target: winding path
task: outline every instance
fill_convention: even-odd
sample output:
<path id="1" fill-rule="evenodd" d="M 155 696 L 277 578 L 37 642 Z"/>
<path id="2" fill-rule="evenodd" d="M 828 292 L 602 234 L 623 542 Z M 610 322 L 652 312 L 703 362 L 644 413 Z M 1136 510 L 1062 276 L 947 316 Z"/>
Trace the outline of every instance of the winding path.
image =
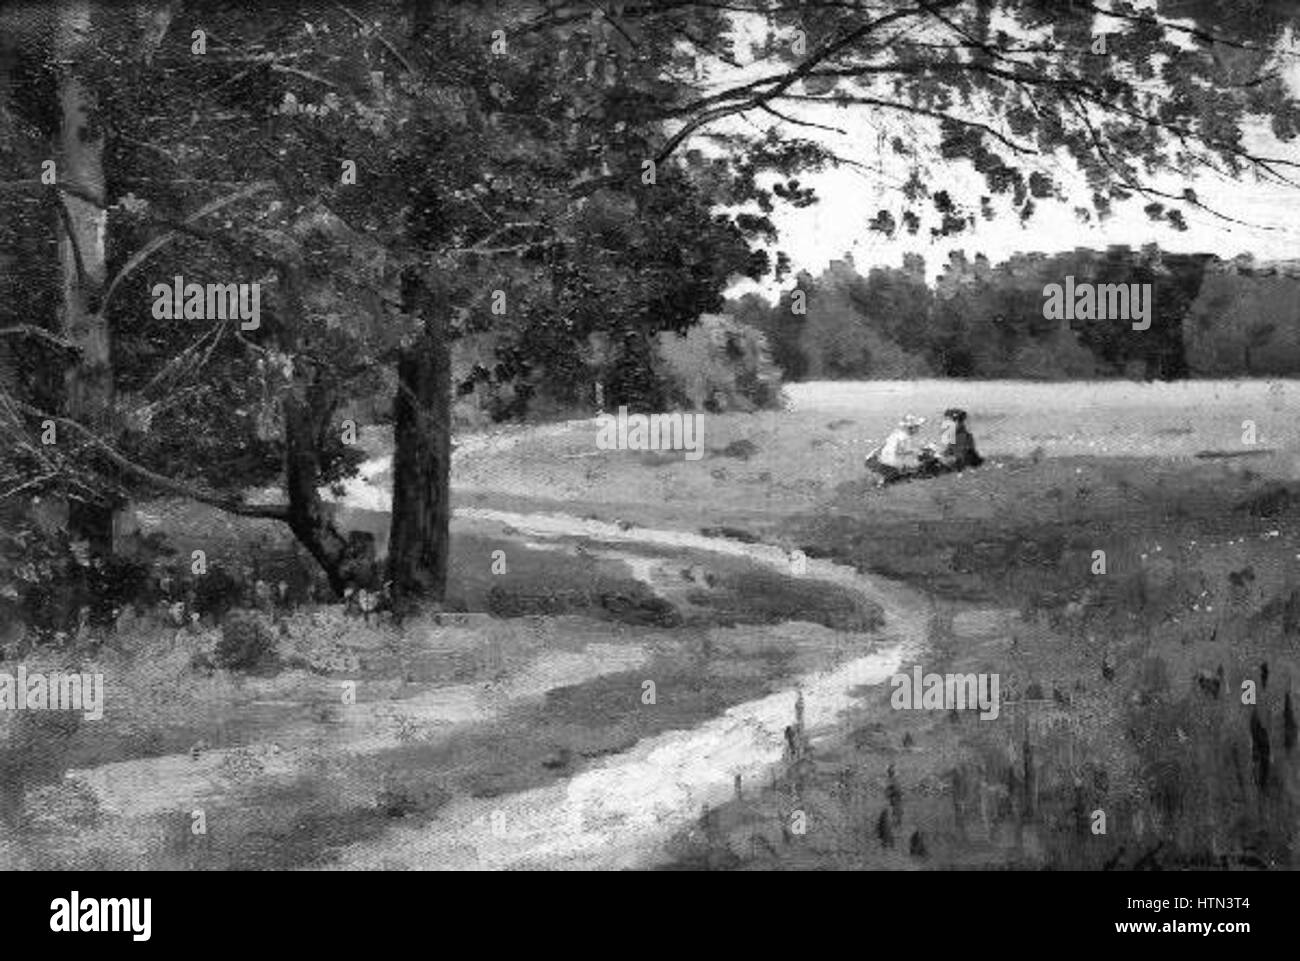
<path id="1" fill-rule="evenodd" d="M 784 729 L 794 721 L 797 692 L 794 688 L 738 705 L 689 731 L 672 731 L 645 740 L 560 784 L 486 800 L 459 800 L 442 809 L 434 822 L 418 827 L 396 829 L 375 840 L 348 845 L 338 852 L 338 869 L 504 869 L 533 868 L 611 869 L 650 866 L 664 858 L 663 843 L 699 815 L 704 807 L 729 800 L 737 775 L 747 784 L 766 783 L 782 762 L 785 748 Z M 806 732 L 814 743 L 832 732 L 860 686 L 881 683 L 923 643 L 930 605 L 921 594 L 841 565 L 810 558 L 806 577 L 841 585 L 880 605 L 886 618 L 883 629 L 862 639 L 871 652 L 833 669 L 800 677 Z M 780 549 L 686 532 L 630 528 L 559 514 L 523 514 L 464 507 L 455 516 L 468 520 L 506 524 L 534 538 L 585 536 L 603 542 L 677 547 L 742 557 L 789 573 L 789 560 Z"/>
<path id="2" fill-rule="evenodd" d="M 416 826 L 395 825 L 380 837 L 341 846 L 329 869 L 502 869 L 535 868 L 613 869 L 650 866 L 665 859 L 664 843 L 698 817 L 704 807 L 731 799 L 737 775 L 745 785 L 765 785 L 785 761 L 785 727 L 794 723 L 797 692 L 803 691 L 805 735 L 814 743 L 832 734 L 855 699 L 855 689 L 883 682 L 918 652 L 924 640 L 932 604 L 922 593 L 824 560 L 807 559 L 807 579 L 837 584 L 880 606 L 884 617 L 882 629 L 855 636 L 863 655 L 838 666 L 801 676 L 786 690 L 735 706 L 691 729 L 664 732 L 596 763 L 558 784 L 488 799 L 455 799 L 439 811 L 435 820 Z M 103 809 L 139 818 L 185 807 L 185 802 L 222 787 L 221 763 L 228 752 L 216 751 L 196 762 L 187 755 L 141 758 L 68 773 L 89 787 Z M 643 545 L 740 557 L 790 575 L 790 560 L 780 548 L 681 531 L 628 527 L 562 514 L 524 514 L 465 506 L 454 511 L 456 518 L 475 524 L 504 525 L 533 540 L 581 537 L 609 545 Z M 335 730 L 317 747 L 365 754 L 393 746 L 379 721 L 387 706 L 379 704 L 353 718 L 347 734 Z M 387 467 L 382 457 L 364 465 L 340 501 L 340 507 L 387 511 L 388 492 L 370 480 Z M 421 708 L 431 716 L 464 715 L 464 692 L 435 688 L 420 703 L 402 702 L 403 711 Z M 293 775 L 306 755 L 294 748 L 267 753 L 252 745 L 266 774 Z M 298 739 L 308 746 L 322 738 L 318 731 Z"/>

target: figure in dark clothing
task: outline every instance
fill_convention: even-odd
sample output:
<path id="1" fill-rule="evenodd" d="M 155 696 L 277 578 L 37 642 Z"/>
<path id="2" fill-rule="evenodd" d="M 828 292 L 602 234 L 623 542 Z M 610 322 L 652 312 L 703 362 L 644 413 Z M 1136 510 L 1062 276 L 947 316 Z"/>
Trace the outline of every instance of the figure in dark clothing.
<path id="1" fill-rule="evenodd" d="M 940 439 L 938 445 L 929 445 L 922 451 L 919 475 L 931 477 L 951 472 L 957 472 L 982 465 L 983 459 L 976 450 L 973 436 L 966 427 L 967 412 L 958 408 L 949 408 L 944 412 Z"/>
<path id="2" fill-rule="evenodd" d="M 944 412 L 943 431 L 941 435 L 941 447 L 937 456 L 947 469 L 957 471 L 981 466 L 983 459 L 977 452 L 973 436 L 966 427 L 967 412 L 958 408 L 950 408 Z"/>

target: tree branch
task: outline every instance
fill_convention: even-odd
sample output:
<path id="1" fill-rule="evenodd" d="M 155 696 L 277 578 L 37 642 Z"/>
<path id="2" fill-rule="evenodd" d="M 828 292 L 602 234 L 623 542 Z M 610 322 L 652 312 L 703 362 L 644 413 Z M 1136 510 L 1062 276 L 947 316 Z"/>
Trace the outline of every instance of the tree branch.
<path id="1" fill-rule="evenodd" d="M 337 89 L 337 84 L 323 77 L 305 70 L 280 64 L 271 64 L 270 71 L 302 77 L 333 89 Z"/>
<path id="2" fill-rule="evenodd" d="M 407 73 L 415 73 L 410 63 L 383 34 L 373 27 L 369 25 L 358 15 L 347 7 L 340 3 L 336 3 L 335 6 L 361 27 L 364 33 L 373 33 L 382 45 L 402 66 Z"/>
<path id="3" fill-rule="evenodd" d="M 1244 221 L 1231 217 L 1200 202 L 1183 195 L 1177 195 L 1138 183 L 1130 178 L 1111 157 L 1092 121 L 1082 100 L 1078 101 L 1075 112 L 1082 122 L 1099 156 L 1115 175 L 1119 186 L 1129 189 L 1148 197 L 1159 197 L 1189 204 L 1204 210 L 1212 215 L 1228 222 L 1246 226 L 1256 226 Z M 1272 227 L 1263 227 L 1259 229 L 1272 230 L 1277 229 Z"/>
<path id="4" fill-rule="evenodd" d="M 100 307 L 101 314 L 105 311 L 115 290 L 150 257 L 179 236 L 181 231 L 174 228 L 150 241 L 132 255 L 108 285 Z M 183 221 L 183 225 L 189 225 L 233 203 L 272 188 L 273 184 L 266 181 L 258 181 L 244 186 L 237 190 L 202 207 Z"/>
<path id="5" fill-rule="evenodd" d="M 773 82 L 772 87 L 740 103 L 714 108 L 687 122 L 661 149 L 655 158 L 656 164 L 663 162 L 678 146 L 698 129 L 720 118 L 760 107 L 769 101 L 779 97 L 796 82 L 813 74 L 817 65 L 834 56 L 881 27 L 942 8 L 956 5 L 961 0 L 937 0 L 924 6 L 903 8 L 876 18 L 850 31 L 841 38 L 827 43 L 795 68 L 782 75 L 767 78 L 695 102 L 696 106 L 719 100 L 731 99 L 739 91 L 746 89 L 753 90 L 766 83 Z"/>
<path id="6" fill-rule="evenodd" d="M 51 421 L 72 431 L 98 449 L 112 462 L 124 471 L 161 490 L 210 505 L 236 515 L 288 521 L 289 513 L 287 505 L 249 505 L 239 499 L 189 485 L 157 473 L 130 460 L 99 436 L 76 421 L 46 412 L 11 396 L 8 400 L 19 410 L 31 416 Z"/>
<path id="7" fill-rule="evenodd" d="M 55 478 L 57 474 L 53 472 L 39 475 L 29 480 L 10 489 L 0 492 L 0 502 L 10 499 L 23 490 L 40 485 Z"/>
<path id="8" fill-rule="evenodd" d="M 78 346 L 48 330 L 35 325 L 27 324 L 19 324 L 0 329 L 0 336 L 18 336 L 23 335 L 37 338 L 70 351 L 81 351 Z"/>
<path id="9" fill-rule="evenodd" d="M 779 99 L 787 100 L 860 104 L 892 109 L 952 122 L 971 128 L 981 130 L 1018 153 L 1029 155 L 1038 155 L 1041 151 L 1017 143 L 985 123 L 967 119 L 943 112 L 921 107 L 903 102 L 891 101 L 873 97 L 840 95 L 830 102 L 819 96 L 787 94 Z"/>
<path id="10" fill-rule="evenodd" d="M 844 129 L 802 120 L 790 116 L 779 112 L 766 103 L 760 103 L 759 108 L 783 121 L 794 125 L 813 128 L 842 135 L 848 133 Z"/>
<path id="11" fill-rule="evenodd" d="M 1079 6 L 1102 16 L 1141 24 L 1158 26 L 1163 29 L 1191 36 L 1208 44 L 1220 44 L 1243 50 L 1252 51 L 1266 54 L 1271 52 L 1255 46 L 1234 41 L 1211 34 L 1199 28 L 1182 26 L 1160 19 L 1152 10 L 1142 14 L 1124 12 L 1119 10 L 1102 8 L 1090 3 L 1083 3 L 1078 0 L 1072 0 Z"/>
<path id="12" fill-rule="evenodd" d="M 1279 158 L 1257 156 L 1229 142 L 1214 139 L 1114 102 L 1082 77 L 1047 77 L 1007 70 L 984 64 L 957 64 L 960 69 L 967 69 L 1006 79 L 1024 85 L 1063 89 L 1069 93 L 1083 98 L 1105 110 L 1127 116 L 1142 123 L 1168 131 L 1181 139 L 1194 139 L 1214 150 L 1228 153 L 1264 170 L 1282 182 L 1292 186 L 1296 184 L 1273 169 L 1273 165 L 1300 167 L 1300 162 Z"/>
<path id="13" fill-rule="evenodd" d="M 218 324 L 206 330 L 188 347 L 165 364 L 144 387 L 137 392 L 142 396 L 147 395 L 153 388 L 178 371 L 187 362 L 187 358 L 195 352 L 203 342 L 215 332 L 216 336 L 204 357 L 197 366 L 201 368 L 206 361 L 211 356 L 212 350 L 221 339 L 221 335 L 225 328 L 225 324 Z"/>

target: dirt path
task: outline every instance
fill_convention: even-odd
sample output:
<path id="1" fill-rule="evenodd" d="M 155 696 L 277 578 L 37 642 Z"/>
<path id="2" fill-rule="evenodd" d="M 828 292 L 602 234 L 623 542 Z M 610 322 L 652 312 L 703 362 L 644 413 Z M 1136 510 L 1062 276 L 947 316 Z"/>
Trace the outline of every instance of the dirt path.
<path id="1" fill-rule="evenodd" d="M 460 799 L 440 809 L 432 825 L 394 828 L 378 838 L 335 849 L 342 868 L 463 869 L 533 867 L 616 868 L 655 863 L 663 842 L 710 806 L 731 798 L 736 777 L 751 787 L 765 783 L 784 760 L 786 727 L 795 721 L 796 686 L 803 691 L 805 732 L 814 742 L 830 733 L 854 699 L 854 689 L 887 679 L 924 640 L 931 603 L 917 592 L 827 561 L 808 559 L 807 579 L 834 583 L 879 605 L 885 617 L 882 630 L 849 638 L 864 654 L 837 667 L 801 676 L 787 690 L 734 706 L 692 729 L 665 732 L 595 764 L 561 784 L 484 800 Z M 453 727 L 492 715 L 475 689 L 436 688 L 418 697 L 351 712 L 346 725 L 303 725 L 276 732 L 274 741 L 208 753 L 198 761 L 186 755 L 145 758 L 68 772 L 92 791 L 103 809 L 128 817 L 147 817 L 182 807 L 197 797 L 220 797 L 233 786 L 227 770 L 234 761 L 255 760 L 257 779 L 290 780 L 319 753 L 366 754 L 395 746 L 390 714 L 399 712 Z M 707 552 L 745 559 L 790 575 L 790 558 L 779 548 L 682 531 L 628 527 L 561 514 L 524 514 L 470 507 L 455 510 L 456 518 L 476 525 L 507 526 L 525 540 L 540 541 L 579 537 L 613 548 L 641 546 Z M 365 463 L 340 502 L 341 509 L 387 510 L 386 457 Z M 569 669 L 516 694 L 529 699 L 582 677 L 635 667 L 622 656 L 582 670 Z"/>
<path id="2" fill-rule="evenodd" d="M 470 683 L 439 685 L 410 697 L 357 702 L 346 707 L 339 703 L 339 680 L 322 680 L 314 682 L 315 703 L 326 705 L 315 719 L 277 724 L 254 743 L 235 747 L 130 759 L 66 771 L 65 778 L 93 792 L 99 811 L 119 817 L 142 818 L 207 806 L 228 798 L 244 784 L 287 784 L 316 770 L 322 760 L 381 753 L 407 744 L 403 732 L 409 725 L 434 737 L 500 717 L 509 706 L 540 698 L 557 687 L 575 685 L 619 671 L 637 669 L 650 658 L 642 646 L 588 644 L 581 652 L 549 652 L 526 666 L 517 676 L 498 684 Z M 302 707 L 306 701 L 284 701 Z"/>
<path id="3" fill-rule="evenodd" d="M 379 840 L 343 848 L 340 860 L 344 867 L 462 868 L 532 866 L 617 867 L 653 861 L 658 844 L 699 814 L 701 807 L 728 799 L 738 773 L 745 784 L 761 783 L 783 759 L 785 726 L 794 723 L 796 691 L 792 689 L 731 708 L 690 731 L 669 731 L 588 769 L 562 785 L 481 801 L 463 800 L 443 809 L 432 826 L 422 829 L 398 828 Z M 391 721 L 394 715 L 455 726 L 493 716 L 502 703 L 544 695 L 546 690 L 645 662 L 645 651 L 616 648 L 566 657 L 590 660 L 529 683 L 519 678 L 510 692 L 495 691 L 490 707 L 476 684 L 436 688 L 416 697 L 354 706 L 327 725 L 300 723 L 276 731 L 272 740 L 231 749 L 129 760 L 67 772 L 94 794 L 101 809 L 125 817 L 149 817 L 219 798 L 245 780 L 228 769 L 253 766 L 257 780 L 292 780 L 321 754 L 369 754 L 400 744 Z M 842 711 L 853 703 L 852 689 L 884 680 L 924 637 L 929 602 L 910 590 L 828 562 L 809 559 L 806 577 L 838 584 L 879 604 L 885 616 L 884 630 L 858 639 L 869 653 L 836 668 L 799 678 L 805 701 L 805 728 L 814 741 L 830 732 Z M 529 515 L 464 507 L 455 512 L 460 520 L 513 527 L 520 536 L 535 540 L 581 537 L 609 545 L 643 545 L 709 552 L 745 558 L 789 574 L 789 560 L 781 549 L 687 532 L 631 528 L 559 514 Z"/>
<path id="4" fill-rule="evenodd" d="M 739 705 L 689 731 L 673 731 L 648 739 L 559 785 L 490 799 L 457 801 L 442 810 L 431 826 L 390 830 L 383 838 L 347 846 L 339 851 L 338 869 L 478 869 L 543 868 L 605 869 L 648 866 L 660 859 L 663 842 L 698 816 L 704 806 L 728 800 L 739 775 L 743 784 L 765 784 L 785 756 L 784 728 L 794 723 L 797 692 L 792 689 Z M 928 600 L 916 592 L 826 561 L 808 560 L 807 577 L 843 585 L 882 606 L 886 621 L 872 652 L 829 671 L 806 675 L 797 682 L 804 698 L 804 726 L 813 743 L 832 733 L 843 712 L 854 703 L 853 689 L 885 680 L 923 643 L 930 607 Z M 533 538 L 585 536 L 603 542 L 677 547 L 743 557 L 788 573 L 790 562 L 780 549 L 684 532 L 630 528 L 558 514 L 520 514 L 464 507 L 457 517 L 506 524 Z"/>

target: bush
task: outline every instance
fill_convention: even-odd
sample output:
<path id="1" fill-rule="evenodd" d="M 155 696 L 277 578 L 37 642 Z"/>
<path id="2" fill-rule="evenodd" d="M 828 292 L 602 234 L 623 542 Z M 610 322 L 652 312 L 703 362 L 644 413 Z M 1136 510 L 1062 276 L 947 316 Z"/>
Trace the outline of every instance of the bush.
<path id="1" fill-rule="evenodd" d="M 719 456 L 737 458 L 746 461 L 760 452 L 760 448 L 751 441 L 745 438 L 741 438 L 730 443 L 717 452 Z"/>
<path id="2" fill-rule="evenodd" d="M 682 334 L 666 332 L 659 335 L 656 353 L 656 363 L 671 405 L 715 412 L 734 410 L 747 412 L 780 407 L 781 401 L 781 374 L 770 356 L 766 339 L 762 332 L 738 323 L 730 315 L 704 314 L 697 323 Z"/>
<path id="3" fill-rule="evenodd" d="M 589 593 L 583 590 L 541 587 L 525 590 L 494 585 L 489 591 L 487 597 L 487 611 L 494 617 L 510 618 L 528 615 L 549 615 L 553 616 L 585 611 L 590 608 L 592 602 Z"/>
<path id="4" fill-rule="evenodd" d="M 115 553 L 106 557 L 92 557 L 87 542 L 73 541 L 65 529 L 66 517 L 50 502 L 10 505 L 0 512 L 0 622 L 30 628 L 38 645 L 60 634 L 71 635 L 85 624 L 108 625 L 120 610 L 134 602 L 146 591 L 154 569 L 162 555 L 173 553 L 162 542 L 161 534 L 142 535 L 137 532 L 118 537 Z"/>
<path id="5" fill-rule="evenodd" d="M 214 651 L 214 660 L 217 666 L 225 669 L 251 671 L 269 666 L 276 661 L 276 646 L 274 634 L 262 618 L 247 612 L 240 612 L 228 618 L 221 627 L 221 637 Z"/>
<path id="6" fill-rule="evenodd" d="M 624 588 L 603 592 L 599 596 L 600 606 L 608 615 L 621 622 L 630 624 L 665 627 L 674 627 L 682 624 L 682 618 L 673 604 L 657 595 L 642 582 L 633 582 Z"/>
<path id="7" fill-rule="evenodd" d="M 192 610 L 203 616 L 209 616 L 219 622 L 250 592 L 245 584 L 237 577 L 218 564 L 213 564 L 205 574 L 194 579 Z"/>
<path id="8" fill-rule="evenodd" d="M 87 543 L 73 541 L 64 529 L 52 529 L 30 514 L 14 511 L 0 523 L 0 617 L 22 623 L 36 630 L 39 638 L 47 639 L 56 633 L 73 633 L 84 623 L 103 625 L 110 623 L 118 610 L 136 599 L 148 582 L 153 562 L 163 550 L 157 540 L 136 538 L 131 549 L 106 557 L 91 557 Z"/>

